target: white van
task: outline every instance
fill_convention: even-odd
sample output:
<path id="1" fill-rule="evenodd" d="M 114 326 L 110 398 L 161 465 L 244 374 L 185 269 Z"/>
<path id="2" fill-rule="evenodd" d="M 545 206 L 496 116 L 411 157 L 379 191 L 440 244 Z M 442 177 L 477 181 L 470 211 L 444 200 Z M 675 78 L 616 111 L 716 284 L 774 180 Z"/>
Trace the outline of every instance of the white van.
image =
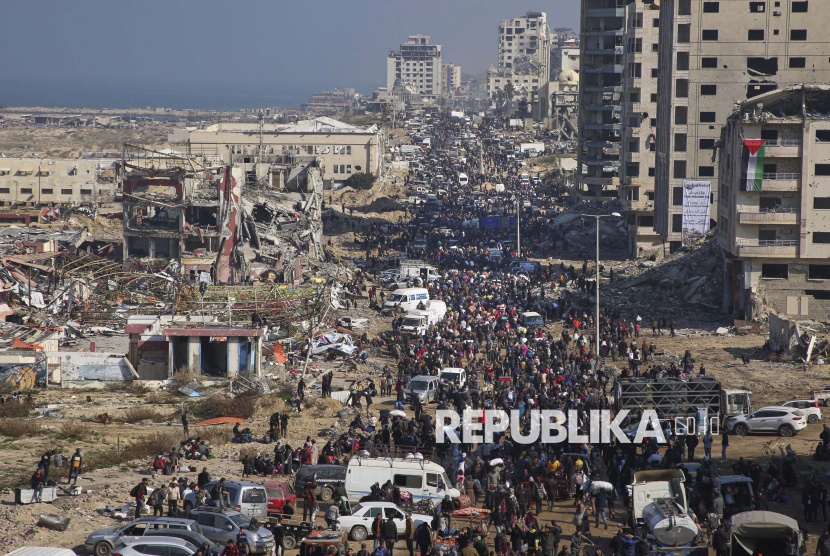
<path id="1" fill-rule="evenodd" d="M 529 185 L 530 181 L 529 176 L 527 173 L 522 173 L 520 176 L 520 181 L 521 185 Z"/>
<path id="2" fill-rule="evenodd" d="M 502 183 L 497 183 L 499 184 L 495 184 L 494 188 L 496 193 L 504 193 L 505 191 L 505 185 Z"/>
<path id="3" fill-rule="evenodd" d="M 468 176 L 464 173 L 460 173 L 458 178 L 460 187 L 461 186 L 467 186 L 469 182 Z"/>
<path id="4" fill-rule="evenodd" d="M 429 299 L 428 289 L 424 288 L 403 288 L 394 290 L 384 303 L 384 307 L 390 308 L 399 307 L 406 311 L 417 309 L 417 305 L 422 301 L 425 305 Z"/>
<path id="5" fill-rule="evenodd" d="M 462 368 L 447 367 L 442 369 L 439 374 L 439 378 L 444 384 L 453 383 L 458 388 L 463 387 L 466 383 L 466 371 Z"/>
<path id="6" fill-rule="evenodd" d="M 460 495 L 460 491 L 452 487 L 444 468 L 434 462 L 422 459 L 380 458 L 371 458 L 353 457 L 349 462 L 346 474 L 345 488 L 349 502 L 357 502 L 371 493 L 371 487 L 376 483 L 381 485 L 388 481 L 412 495 L 413 501 L 432 499 L 437 502 L 449 495 L 452 500 Z"/>

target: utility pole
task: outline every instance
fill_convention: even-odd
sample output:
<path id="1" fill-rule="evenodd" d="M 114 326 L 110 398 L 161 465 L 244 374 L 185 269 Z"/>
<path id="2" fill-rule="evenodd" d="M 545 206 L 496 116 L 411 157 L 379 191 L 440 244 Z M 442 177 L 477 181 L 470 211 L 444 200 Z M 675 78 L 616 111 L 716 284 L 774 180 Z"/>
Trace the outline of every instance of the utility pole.
<path id="1" fill-rule="evenodd" d="M 600 301 L 599 303 L 600 291 L 599 240 L 599 219 L 605 216 L 610 216 L 621 217 L 619 213 L 614 212 L 609 215 L 582 215 L 585 217 L 591 217 L 595 219 L 596 225 L 596 246 L 595 261 L 596 267 L 595 290 L 595 353 L 599 355 L 600 339 Z"/>
<path id="2" fill-rule="evenodd" d="M 516 250 L 517 258 L 521 258 L 520 239 L 520 218 L 521 200 L 517 195 L 516 206 L 516 214 L 517 226 L 516 230 L 517 236 L 517 248 Z"/>

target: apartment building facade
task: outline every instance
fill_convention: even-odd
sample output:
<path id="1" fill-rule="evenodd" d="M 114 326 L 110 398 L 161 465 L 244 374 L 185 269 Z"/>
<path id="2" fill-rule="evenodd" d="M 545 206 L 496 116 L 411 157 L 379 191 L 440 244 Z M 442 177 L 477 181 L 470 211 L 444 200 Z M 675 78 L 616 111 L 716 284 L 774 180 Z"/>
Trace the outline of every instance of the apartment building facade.
<path id="1" fill-rule="evenodd" d="M 499 26 L 498 57 L 498 66 L 488 69 L 488 96 L 494 97 L 499 90 L 503 91 L 509 82 L 513 86 L 514 98 L 524 97 L 530 101 L 533 96 L 550 78 L 550 33 L 545 12 L 526 12 L 525 16 L 507 20 L 502 20 Z"/>
<path id="2" fill-rule="evenodd" d="M 621 103 L 626 6 L 631 0 L 582 0 L 580 30 L 580 88 L 578 126 L 579 130 L 578 163 L 575 175 L 575 196 L 599 200 L 617 198 L 620 181 Z"/>
<path id="3" fill-rule="evenodd" d="M 624 206 L 629 239 L 629 254 L 638 256 L 660 245 L 661 241 L 653 228 L 655 156 L 659 30 L 659 7 L 654 3 L 634 2 L 625 7 L 626 30 L 623 41 L 624 45 L 621 114 L 620 169 L 621 182 L 620 196 Z"/>
<path id="4" fill-rule="evenodd" d="M 113 202 L 116 193 L 117 183 L 113 160 L 25 158 L 0 158 L 0 206 L 63 206 L 94 205 Z"/>
<path id="5" fill-rule="evenodd" d="M 336 182 L 344 181 L 354 173 L 369 173 L 380 176 L 384 140 L 381 130 L 376 126 L 353 126 L 324 116 L 295 124 L 264 124 L 261 130 L 259 125 L 254 123 L 218 123 L 189 133 L 189 139 L 182 147 L 187 153 L 210 158 L 212 163 L 221 164 L 233 163 L 244 164 L 254 163 L 257 154 L 276 159 L 280 157 L 315 156 L 320 160 L 325 176 L 325 185 L 329 187 Z M 258 174 L 266 175 L 269 165 L 261 164 Z"/>
<path id="6" fill-rule="evenodd" d="M 410 35 L 407 42 L 400 45 L 400 50 L 390 52 L 387 58 L 387 90 L 392 90 L 397 82 L 407 84 L 424 99 L 435 101 L 442 93 L 442 75 L 441 44 L 430 44 L 430 36 L 420 35 Z"/>
<path id="7" fill-rule="evenodd" d="M 740 104 L 721 131 L 722 149 L 719 168 L 720 188 L 718 240 L 726 253 L 724 307 L 733 309 L 736 315 L 758 318 L 769 312 L 805 317 L 827 314 L 830 309 L 830 85 L 797 85 L 757 96 Z"/>
<path id="8" fill-rule="evenodd" d="M 717 146 L 721 125 L 732 111 L 734 104 L 791 84 L 829 82 L 830 78 L 827 30 L 830 26 L 830 12 L 823 3 L 812 0 L 719 0 L 663 0 L 660 4 L 659 64 L 654 226 L 669 250 L 674 251 L 682 246 L 683 229 L 682 204 L 684 183 L 689 180 L 711 182 L 711 225 L 715 224 L 719 194 Z"/>
<path id="9" fill-rule="evenodd" d="M 443 93 L 450 94 L 461 87 L 461 67 L 453 64 L 442 64 L 442 81 Z"/>

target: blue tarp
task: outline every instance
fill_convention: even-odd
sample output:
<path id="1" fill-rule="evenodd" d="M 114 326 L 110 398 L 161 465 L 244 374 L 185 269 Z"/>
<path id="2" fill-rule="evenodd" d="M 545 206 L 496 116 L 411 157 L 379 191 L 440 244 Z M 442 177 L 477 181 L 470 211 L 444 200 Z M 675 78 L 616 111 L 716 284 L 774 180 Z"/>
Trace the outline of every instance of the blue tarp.
<path id="1" fill-rule="evenodd" d="M 500 227 L 500 217 L 484 217 L 486 218 L 481 218 L 479 223 L 481 229 L 498 230 Z"/>

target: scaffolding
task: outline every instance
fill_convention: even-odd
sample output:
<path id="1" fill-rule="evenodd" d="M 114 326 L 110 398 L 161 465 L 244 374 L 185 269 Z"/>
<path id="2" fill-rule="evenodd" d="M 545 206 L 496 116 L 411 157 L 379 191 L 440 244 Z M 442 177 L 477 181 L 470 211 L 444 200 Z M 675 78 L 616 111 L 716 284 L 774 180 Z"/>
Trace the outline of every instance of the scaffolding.
<path id="1" fill-rule="evenodd" d="M 327 304 L 331 294 L 329 287 L 297 286 L 287 286 L 280 283 L 256 287 L 211 285 L 206 287 L 203 294 L 196 285 L 187 285 L 183 287 L 177 302 L 176 312 L 214 317 L 221 322 L 250 322 L 251 315 L 256 312 L 267 321 L 269 325 L 278 325 L 316 318 Z"/>

